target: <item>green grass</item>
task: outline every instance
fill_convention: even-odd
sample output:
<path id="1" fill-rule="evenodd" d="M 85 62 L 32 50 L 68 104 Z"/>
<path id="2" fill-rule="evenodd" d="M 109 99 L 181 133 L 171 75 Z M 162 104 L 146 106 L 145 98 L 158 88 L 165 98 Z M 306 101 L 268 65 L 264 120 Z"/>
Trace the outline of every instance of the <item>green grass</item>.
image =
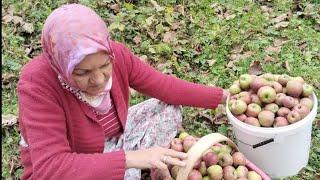
<path id="1" fill-rule="evenodd" d="M 248 72 L 250 65 L 253 61 L 260 61 L 262 68 L 262 72 L 285 73 L 294 76 L 300 76 L 315 87 L 318 98 L 320 91 L 320 32 L 314 27 L 320 24 L 320 3 L 316 0 L 311 1 L 303 0 L 294 5 L 293 0 L 260 1 L 239 0 L 231 1 L 220 1 L 198 0 L 194 1 L 172 0 L 161 0 L 157 1 L 161 8 L 157 10 L 146 0 L 139 1 L 134 4 L 114 0 L 98 1 L 82 1 L 76 1 L 94 8 L 103 18 L 108 25 L 113 38 L 124 43 L 140 56 L 145 55 L 149 63 L 163 72 L 170 73 L 189 81 L 207 84 L 213 84 L 226 88 L 242 74 Z M 34 27 L 34 32 L 30 34 L 25 32 L 20 24 L 2 22 L 2 73 L 15 76 L 6 84 L 2 83 L 2 114 L 18 114 L 17 107 L 16 85 L 21 67 L 41 51 L 40 36 L 43 23 L 52 10 L 69 1 L 46 1 L 42 0 L 35 3 L 28 1 L 7 0 L 3 1 L 2 12 L 7 12 L 9 5 L 13 7 L 13 15 L 22 17 L 24 22 L 32 23 Z M 2 179 L 17 179 L 21 175 L 22 169 L 19 163 L 18 140 L 18 130 L 16 125 L 2 129 L 3 166 Z M 201 135 L 216 131 L 231 136 L 231 131 L 228 123 L 213 124 L 204 119 L 199 113 L 203 113 L 213 117 L 217 112 L 213 110 L 207 110 L 185 107 L 183 126 L 192 134 Z M 312 132 L 312 144 L 308 166 L 297 175 L 286 179 L 314 179 L 320 176 L 320 131 L 316 126 L 320 117 L 319 110 Z M 272 22 L 273 18 L 289 12 L 289 17 L 285 20 L 289 22 L 287 27 L 277 29 Z M 273 45 L 274 39 L 284 38 L 286 42 L 279 52 L 269 52 L 264 49 Z M 131 105 L 142 101 L 146 98 L 139 95 L 132 98 Z M 228 66 L 232 58 L 232 54 L 244 57 L 234 62 L 232 66 Z M 264 5 L 274 10 L 268 14 L 264 13 L 260 8 Z M 110 9 L 110 4 L 119 3 L 120 11 Z M 243 46 L 242 50 L 233 54 L 234 46 Z M 275 61 L 267 62 L 263 59 L 269 54 Z M 164 39 L 165 34 L 171 36 L 170 41 Z M 134 39 L 138 37 L 142 40 L 137 44 Z M 29 54 L 25 52 L 27 48 L 33 49 Z M 247 52 L 251 56 L 244 56 Z M 223 14 L 227 19 L 221 18 Z M 306 47 L 301 48 L 304 43 Z"/>

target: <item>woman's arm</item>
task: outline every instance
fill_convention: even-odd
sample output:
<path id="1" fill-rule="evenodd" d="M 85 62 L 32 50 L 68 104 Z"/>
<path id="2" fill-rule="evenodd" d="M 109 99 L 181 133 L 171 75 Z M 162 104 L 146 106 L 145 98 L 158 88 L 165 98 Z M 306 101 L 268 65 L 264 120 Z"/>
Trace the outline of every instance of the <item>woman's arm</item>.
<path id="1" fill-rule="evenodd" d="M 105 180 L 105 178 L 123 180 L 125 169 L 125 155 L 123 151 L 101 154 L 103 153 L 89 154 L 79 154 L 71 151 L 67 137 L 67 132 L 64 112 L 54 94 L 48 90 L 46 84 L 37 83 L 37 78 L 32 79 L 30 75 L 29 81 L 25 81 L 20 79 L 18 87 L 20 126 L 24 133 L 22 134 L 28 144 L 30 155 L 32 161 L 33 175 L 35 179 L 101 179 Z"/>
<path id="2" fill-rule="evenodd" d="M 152 97 L 154 97 L 170 104 L 193 106 L 197 107 L 208 108 L 215 108 L 222 101 L 223 89 L 218 87 L 210 87 L 205 85 L 188 82 L 184 80 L 171 76 L 167 75 L 155 70 L 155 69 L 142 61 L 131 52 L 124 46 L 118 43 L 113 43 L 116 54 L 120 54 L 123 58 L 127 67 L 128 72 L 129 84 L 130 86 L 140 92 Z"/>

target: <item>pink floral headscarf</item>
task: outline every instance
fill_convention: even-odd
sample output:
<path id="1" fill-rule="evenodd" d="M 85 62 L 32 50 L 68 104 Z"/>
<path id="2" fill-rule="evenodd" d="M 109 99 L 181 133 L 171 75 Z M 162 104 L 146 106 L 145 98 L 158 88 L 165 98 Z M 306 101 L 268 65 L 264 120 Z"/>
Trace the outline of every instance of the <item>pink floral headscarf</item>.
<path id="1" fill-rule="evenodd" d="M 78 88 L 71 76 L 75 66 L 81 62 L 85 57 L 87 55 L 101 51 L 105 51 L 113 61 L 114 55 L 110 45 L 110 37 L 105 23 L 93 10 L 85 6 L 77 4 L 70 4 L 68 5 L 64 5 L 52 12 L 47 19 L 44 25 L 41 38 L 44 55 L 48 58 L 53 69 L 55 70 L 62 85 L 71 92 L 75 94 L 79 99 L 86 102 L 86 98 L 84 98 L 83 93 Z M 110 106 L 110 96 L 111 82 L 108 82 L 103 96 L 96 97 L 98 99 L 98 105 L 93 106 L 96 112 L 103 114 L 106 113 Z"/>

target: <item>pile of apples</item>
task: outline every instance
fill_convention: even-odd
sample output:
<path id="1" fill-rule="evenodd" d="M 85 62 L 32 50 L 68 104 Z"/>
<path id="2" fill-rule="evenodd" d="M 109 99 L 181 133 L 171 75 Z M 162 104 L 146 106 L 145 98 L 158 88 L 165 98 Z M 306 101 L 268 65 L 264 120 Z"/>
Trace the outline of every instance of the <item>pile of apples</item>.
<path id="1" fill-rule="evenodd" d="M 230 146 L 221 144 L 219 145 L 214 145 L 208 150 L 202 154 L 201 158 L 196 161 L 192 170 L 188 176 L 188 180 L 237 180 L 261 180 L 262 178 L 259 174 L 254 171 L 250 170 L 246 167 L 246 159 L 244 155 L 239 152 L 235 152 Z M 191 147 L 197 142 L 199 138 L 194 137 L 185 132 L 181 132 L 179 137 L 172 140 L 170 144 L 170 148 L 177 151 L 182 152 L 188 152 Z M 168 166 L 169 169 L 173 178 L 176 179 L 179 168 L 178 166 Z"/>
<path id="2" fill-rule="evenodd" d="M 289 125 L 299 121 L 308 115 L 312 109 L 314 103 L 311 97 L 313 91 L 313 87 L 305 82 L 302 77 L 292 77 L 286 74 L 278 75 L 266 73 L 259 76 L 246 74 L 241 75 L 240 78 L 231 85 L 229 89 L 231 96 L 228 103 L 228 106 L 232 114 L 239 120 L 250 125 L 261 127 L 280 127 Z"/>

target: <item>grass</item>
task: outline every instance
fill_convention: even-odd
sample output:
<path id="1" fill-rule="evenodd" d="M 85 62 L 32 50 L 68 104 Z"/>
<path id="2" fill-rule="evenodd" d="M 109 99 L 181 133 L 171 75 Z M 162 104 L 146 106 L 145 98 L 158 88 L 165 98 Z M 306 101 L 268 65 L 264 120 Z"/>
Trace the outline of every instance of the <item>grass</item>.
<path id="1" fill-rule="evenodd" d="M 259 60 L 261 67 L 261 72 L 284 73 L 294 76 L 300 76 L 315 87 L 316 93 L 319 98 L 320 80 L 320 34 L 319 30 L 320 22 L 320 6 L 317 0 L 309 1 L 305 0 L 299 1 L 288 0 L 260 1 L 239 0 L 231 1 L 220 1 L 198 0 L 194 1 L 172 0 L 158 0 L 158 10 L 147 0 L 138 1 L 133 4 L 122 1 L 109 0 L 101 1 L 47 1 L 41 0 L 34 3 L 27 1 L 7 0 L 3 1 L 2 12 L 7 13 L 11 7 L 11 16 L 17 16 L 23 19 L 22 23 L 7 22 L 2 21 L 2 72 L 3 78 L 2 89 L 2 114 L 18 114 L 17 106 L 16 85 L 21 67 L 41 51 L 40 36 L 43 23 L 52 10 L 65 3 L 72 2 L 78 2 L 94 8 L 107 24 L 113 38 L 124 43 L 134 51 L 138 56 L 146 56 L 148 63 L 165 73 L 171 74 L 189 81 L 220 86 L 226 89 L 240 75 L 249 71 L 251 63 Z M 210 117 L 215 116 L 218 112 L 214 110 L 207 110 L 185 107 L 184 112 L 184 126 L 187 131 L 196 135 L 203 135 L 215 131 L 232 136 L 229 124 L 222 117 L 218 123 L 211 123 L 202 115 L 205 114 Z M 17 124 L 16 126 L 2 128 L 2 146 L 3 152 L 2 167 L 2 179 L 18 179 L 22 171 L 19 161 L 18 141 L 19 141 Z M 312 179 L 319 178 L 320 160 L 320 131 L 317 127 L 320 118 L 319 111 L 314 123 L 312 133 L 312 143 L 308 166 L 297 175 L 286 179 Z M 30 34 L 22 27 L 23 23 L 31 23 L 35 29 Z M 132 97 L 131 105 L 143 101 L 145 97 L 137 95 Z M 279 22 L 289 22 L 278 29 L 275 22 L 284 14 L 288 15 Z M 118 4 L 119 8 L 111 5 Z M 272 58 L 270 62 L 266 57 Z"/>

